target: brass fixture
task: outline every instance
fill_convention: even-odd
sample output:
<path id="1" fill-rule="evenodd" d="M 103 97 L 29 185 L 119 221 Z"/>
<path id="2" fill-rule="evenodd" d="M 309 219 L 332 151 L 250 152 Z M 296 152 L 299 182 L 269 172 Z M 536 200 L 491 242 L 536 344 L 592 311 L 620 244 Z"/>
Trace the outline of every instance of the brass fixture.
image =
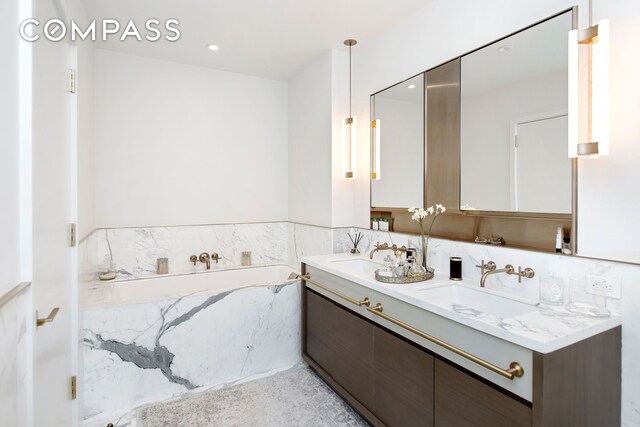
<path id="1" fill-rule="evenodd" d="M 384 313 L 382 304 L 378 303 L 373 307 L 366 307 L 368 311 L 390 322 L 415 334 L 456 354 L 481 366 L 489 370 L 510 380 L 524 375 L 524 370 L 518 362 L 511 362 L 508 369 L 503 369 L 448 343 L 426 333 Z"/>
<path id="2" fill-rule="evenodd" d="M 311 279 L 311 274 L 306 274 L 299 277 L 301 280 L 306 281 L 322 289 L 359 307 L 364 306 L 369 307 L 370 303 L 370 299 L 367 297 L 360 301 L 352 298 L 346 295 L 334 290 L 327 287 Z"/>
<path id="3" fill-rule="evenodd" d="M 46 318 L 38 318 L 38 313 L 36 310 L 36 326 L 39 327 L 45 325 L 43 324 L 49 323 L 53 321 L 57 315 L 60 309 L 57 307 L 55 307 Z"/>
<path id="4" fill-rule="evenodd" d="M 386 242 L 381 245 L 378 241 L 377 243 L 374 247 L 374 248 L 370 253 L 370 259 L 373 259 L 373 256 L 375 252 L 385 250 L 392 250 L 396 256 L 397 254 L 398 256 L 398 252 L 402 253 L 406 253 L 407 252 L 407 248 L 403 245 L 404 246 L 399 247 L 395 244 L 394 243 L 391 247 Z"/>
<path id="5" fill-rule="evenodd" d="M 190 256 L 190 262 L 192 262 L 195 266 L 198 261 L 199 261 L 205 264 L 207 270 L 210 270 L 210 259 L 211 259 L 208 253 L 202 252 L 199 256 L 193 255 Z"/>
<path id="6" fill-rule="evenodd" d="M 491 261 L 490 261 L 485 264 L 484 260 L 482 260 L 480 265 L 477 265 L 475 266 L 481 269 L 481 274 L 485 274 L 485 270 L 490 271 L 492 271 L 496 269 L 496 266 L 495 262 Z"/>
<path id="7" fill-rule="evenodd" d="M 521 266 L 518 267 L 518 271 L 516 273 L 514 268 L 511 264 L 507 264 L 503 269 L 495 269 L 495 263 L 490 261 L 486 266 L 493 269 L 483 272 L 480 282 L 480 286 L 484 289 L 486 280 L 489 275 L 503 273 L 503 272 L 509 275 L 518 275 L 518 283 L 521 283 L 523 277 L 528 278 L 533 278 L 535 275 L 535 271 L 531 268 L 528 267 L 523 270 Z"/>
<path id="8" fill-rule="evenodd" d="M 217 264 L 221 258 L 218 253 L 214 252 L 211 255 L 211 260 L 212 260 Z"/>
<path id="9" fill-rule="evenodd" d="M 484 288 L 486 279 L 489 275 L 502 273 L 513 274 L 514 270 L 513 266 L 509 264 L 508 264 L 502 269 L 495 269 L 489 270 L 483 273 L 481 277 L 480 283 L 480 287 Z"/>
<path id="10" fill-rule="evenodd" d="M 241 265 L 244 266 L 251 266 L 251 251 L 243 251 L 241 254 Z"/>

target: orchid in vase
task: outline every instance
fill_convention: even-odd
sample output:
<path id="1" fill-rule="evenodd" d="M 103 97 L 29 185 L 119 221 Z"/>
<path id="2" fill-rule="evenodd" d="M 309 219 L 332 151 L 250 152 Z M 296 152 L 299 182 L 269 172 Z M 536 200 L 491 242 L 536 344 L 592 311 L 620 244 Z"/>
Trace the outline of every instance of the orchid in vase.
<path id="1" fill-rule="evenodd" d="M 446 208 L 441 204 L 437 204 L 434 206 L 429 207 L 426 209 L 412 207 L 407 210 L 412 214 L 412 220 L 419 222 L 421 232 L 422 254 L 422 264 L 425 269 L 428 269 L 427 263 L 428 253 L 428 240 L 433 226 L 438 216 L 446 211 Z M 428 230 L 425 236 L 425 226 L 424 222 L 427 217 L 432 217 L 428 227 Z"/>

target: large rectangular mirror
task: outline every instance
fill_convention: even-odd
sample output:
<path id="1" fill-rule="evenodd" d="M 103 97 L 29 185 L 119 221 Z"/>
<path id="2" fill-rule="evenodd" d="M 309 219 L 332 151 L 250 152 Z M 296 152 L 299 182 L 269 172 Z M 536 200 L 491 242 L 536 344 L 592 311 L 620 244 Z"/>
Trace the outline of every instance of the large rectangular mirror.
<path id="1" fill-rule="evenodd" d="M 572 28 L 572 12 L 569 11 L 464 56 L 461 61 L 461 140 L 460 209 L 469 211 L 512 212 L 572 214 L 572 164 L 567 151 L 567 93 L 568 69 L 567 34 Z"/>
<path id="2" fill-rule="evenodd" d="M 372 146 L 371 206 L 381 208 L 396 208 L 423 207 L 424 201 L 424 76 L 421 74 L 375 94 L 371 96 Z"/>

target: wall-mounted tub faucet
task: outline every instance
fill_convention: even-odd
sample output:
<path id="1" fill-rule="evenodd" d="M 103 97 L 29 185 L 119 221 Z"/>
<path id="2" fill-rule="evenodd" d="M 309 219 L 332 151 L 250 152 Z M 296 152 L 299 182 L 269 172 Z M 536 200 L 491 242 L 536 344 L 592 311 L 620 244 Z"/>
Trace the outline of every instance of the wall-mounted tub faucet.
<path id="1" fill-rule="evenodd" d="M 191 255 L 190 258 L 190 262 L 194 262 L 194 266 L 199 261 L 205 264 L 207 270 L 210 270 L 210 265 L 211 267 L 210 261 L 210 257 L 208 253 L 201 253 L 199 257 L 195 256 L 197 255 Z"/>

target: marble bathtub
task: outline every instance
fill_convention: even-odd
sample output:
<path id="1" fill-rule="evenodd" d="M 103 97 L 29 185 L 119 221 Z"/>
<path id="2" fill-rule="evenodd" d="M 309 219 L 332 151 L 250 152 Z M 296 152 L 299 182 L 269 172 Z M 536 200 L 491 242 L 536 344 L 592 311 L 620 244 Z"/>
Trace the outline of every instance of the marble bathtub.
<path id="1" fill-rule="evenodd" d="M 100 414 L 125 411 L 142 404 L 168 398 L 194 389 L 210 387 L 286 368 L 300 362 L 300 282 L 287 280 L 292 268 L 284 266 L 264 266 L 177 276 L 116 282 L 92 285 L 85 296 L 82 317 L 81 355 L 83 362 L 81 385 L 81 403 L 83 418 L 87 419 Z"/>

